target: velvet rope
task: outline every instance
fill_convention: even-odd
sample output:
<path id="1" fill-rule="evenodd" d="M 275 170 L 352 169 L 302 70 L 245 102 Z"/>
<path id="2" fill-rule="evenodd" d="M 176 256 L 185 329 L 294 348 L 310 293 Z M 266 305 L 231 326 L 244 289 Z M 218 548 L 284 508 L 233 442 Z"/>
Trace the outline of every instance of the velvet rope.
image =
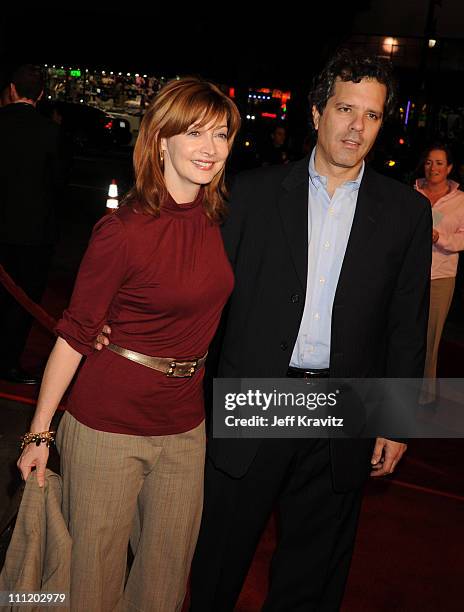
<path id="1" fill-rule="evenodd" d="M 57 321 L 52 317 L 39 305 L 29 298 L 25 292 L 18 286 L 0 264 L 0 282 L 5 288 L 23 308 L 37 320 L 44 328 L 53 333 L 56 325 Z"/>

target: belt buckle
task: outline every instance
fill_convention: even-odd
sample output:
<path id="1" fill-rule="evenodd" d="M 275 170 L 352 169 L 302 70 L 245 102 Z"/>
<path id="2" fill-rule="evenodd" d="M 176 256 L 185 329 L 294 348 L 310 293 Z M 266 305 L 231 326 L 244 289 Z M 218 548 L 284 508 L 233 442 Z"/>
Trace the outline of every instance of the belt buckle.
<path id="1" fill-rule="evenodd" d="M 196 371 L 198 364 L 198 359 L 193 361 L 172 361 L 169 368 L 166 373 L 166 376 L 171 377 L 192 377 Z"/>
<path id="2" fill-rule="evenodd" d="M 312 370 L 305 370 L 302 377 L 308 379 L 317 377 L 317 373 Z"/>

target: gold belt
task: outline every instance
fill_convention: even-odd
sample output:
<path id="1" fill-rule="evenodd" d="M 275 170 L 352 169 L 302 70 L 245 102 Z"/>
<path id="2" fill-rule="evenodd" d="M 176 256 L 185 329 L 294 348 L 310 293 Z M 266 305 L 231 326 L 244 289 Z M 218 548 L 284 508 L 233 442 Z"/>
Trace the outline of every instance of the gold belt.
<path id="1" fill-rule="evenodd" d="M 195 372 L 205 364 L 207 353 L 201 358 L 195 358 L 191 360 L 178 360 L 174 358 L 163 358 L 150 356 L 120 347 L 114 344 L 110 343 L 106 348 L 130 360 L 138 363 L 150 368 L 161 372 L 170 377 L 192 377 Z"/>

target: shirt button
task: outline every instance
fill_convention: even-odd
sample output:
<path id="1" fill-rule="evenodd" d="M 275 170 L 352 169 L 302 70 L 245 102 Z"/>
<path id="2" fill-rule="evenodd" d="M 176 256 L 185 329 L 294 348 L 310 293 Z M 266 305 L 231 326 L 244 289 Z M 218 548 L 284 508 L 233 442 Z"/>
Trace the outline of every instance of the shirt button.
<path id="1" fill-rule="evenodd" d="M 328 241 L 327 240 L 324 244 L 324 248 L 327 249 L 330 247 L 330 242 Z"/>
<path id="2" fill-rule="evenodd" d="M 300 295 L 296 293 L 291 296 L 291 302 L 294 303 L 298 303 L 300 299 Z"/>
<path id="3" fill-rule="evenodd" d="M 314 347 L 313 345 L 309 345 L 308 347 L 308 351 L 311 353 L 314 352 Z"/>
<path id="4" fill-rule="evenodd" d="M 320 284 L 324 284 L 325 282 L 325 277 L 320 277 L 319 282 Z"/>
<path id="5" fill-rule="evenodd" d="M 320 318 L 320 317 L 319 313 L 315 313 L 314 315 L 314 319 L 317 320 L 321 319 Z"/>
<path id="6" fill-rule="evenodd" d="M 287 342 L 283 341 L 282 341 L 280 345 L 281 350 L 285 351 L 286 349 L 287 351 L 288 346 Z"/>

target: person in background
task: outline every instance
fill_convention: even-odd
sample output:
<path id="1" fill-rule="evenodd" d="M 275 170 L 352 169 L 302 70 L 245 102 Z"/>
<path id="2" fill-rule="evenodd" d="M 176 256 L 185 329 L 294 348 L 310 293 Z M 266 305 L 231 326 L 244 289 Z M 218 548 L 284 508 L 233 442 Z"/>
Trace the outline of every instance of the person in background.
<path id="1" fill-rule="evenodd" d="M 23 438 L 24 450 L 17 464 L 25 480 L 34 466 L 39 484 L 43 485 L 48 453 L 47 443 L 55 436 L 49 431 L 51 420 L 83 357 L 87 356 L 74 385 L 57 433 L 63 482 L 63 513 L 72 538 L 71 612 L 112 612 L 116 610 L 147 612 L 180 612 L 202 513 L 205 446 L 203 387 L 204 364 L 208 348 L 233 285 L 233 273 L 224 250 L 219 225 L 225 213 L 224 166 L 240 124 L 240 116 L 233 102 L 212 84 L 192 77 L 169 82 L 158 94 L 144 116 L 134 152 L 135 185 L 116 214 L 105 216 L 95 227 L 79 272 L 71 301 L 56 329 L 58 338 L 47 364 L 31 429 Z M 112 326 L 112 343 L 100 352 L 93 350 L 94 339 L 105 321 Z M 128 539 L 135 557 L 125 586 Z"/>
<path id="2" fill-rule="evenodd" d="M 420 166 L 424 176 L 416 180 L 415 189 L 428 198 L 432 209 L 433 223 L 430 303 L 427 336 L 427 349 L 424 375 L 425 379 L 420 401 L 425 404 L 435 402 L 436 387 L 435 382 L 437 367 L 438 350 L 445 322 L 449 311 L 453 296 L 459 256 L 459 251 L 464 250 L 464 192 L 460 190 L 458 182 L 449 178 L 453 168 L 452 154 L 447 146 L 442 144 L 435 144 L 427 148 L 422 155 Z"/>
<path id="3" fill-rule="evenodd" d="M 57 236 L 56 208 L 58 195 L 65 179 L 62 165 L 61 142 L 57 125 L 37 112 L 36 107 L 43 94 L 44 82 L 41 68 L 27 63 L 16 68 L 9 77 L 7 87 L 3 89 L 0 113 L 0 242 L 0 264 L 33 301 L 39 302 L 45 290 Z M 15 299 L 0 286 L 0 377 L 10 382 L 28 384 L 39 384 L 39 378 L 23 370 L 20 362 L 32 324 L 32 318 Z"/>
<path id="4" fill-rule="evenodd" d="M 264 149 L 262 155 L 262 165 L 264 166 L 285 164 L 289 163 L 289 155 L 287 143 L 287 135 L 286 128 L 282 125 L 276 125 L 271 134 L 270 141 Z"/>

